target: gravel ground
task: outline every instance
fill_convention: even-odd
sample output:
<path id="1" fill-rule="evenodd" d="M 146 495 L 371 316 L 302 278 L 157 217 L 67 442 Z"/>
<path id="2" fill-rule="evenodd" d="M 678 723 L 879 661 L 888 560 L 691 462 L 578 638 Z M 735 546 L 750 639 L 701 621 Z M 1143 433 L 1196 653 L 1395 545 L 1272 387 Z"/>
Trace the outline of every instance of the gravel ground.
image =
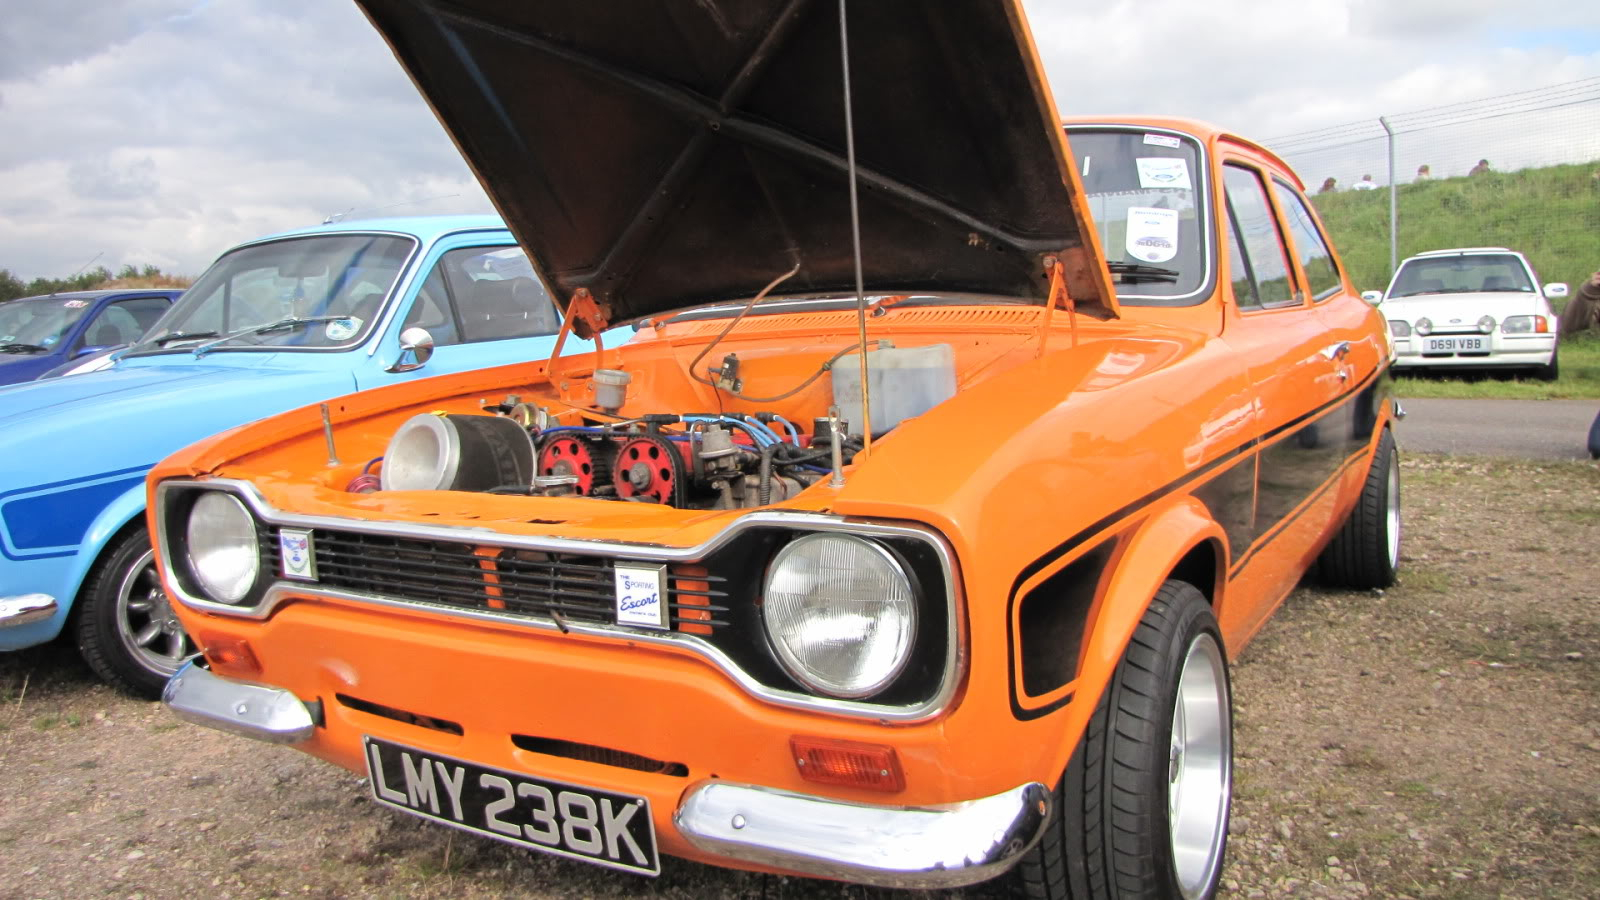
<path id="1" fill-rule="evenodd" d="M 1298 589 L 1234 667 L 1238 757 L 1233 832 L 1224 886 L 1231 897 L 1596 897 L 1600 889 L 1600 562 L 1585 551 L 1600 539 L 1600 468 L 1588 463 L 1525 463 L 1419 455 L 1405 461 L 1405 556 L 1401 584 L 1388 592 L 1353 593 Z M 180 724 L 156 704 L 133 701 L 95 683 L 68 649 L 47 647 L 0 658 L 0 900 L 42 897 L 626 897 L 909 897 L 830 883 L 734 873 L 668 859 L 654 882 L 500 846 L 376 807 L 358 778 L 298 753 Z M 986 896 L 982 889 L 939 896 Z"/>

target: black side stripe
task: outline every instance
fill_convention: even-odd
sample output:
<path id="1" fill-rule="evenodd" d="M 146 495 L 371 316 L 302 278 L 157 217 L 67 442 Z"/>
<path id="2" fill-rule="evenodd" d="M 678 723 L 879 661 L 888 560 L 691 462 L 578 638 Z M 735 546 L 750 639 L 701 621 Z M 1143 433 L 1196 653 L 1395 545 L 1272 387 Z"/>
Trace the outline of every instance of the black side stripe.
<path id="1" fill-rule="evenodd" d="M 1010 600 L 1014 603 L 1022 584 L 1032 576 L 1083 544 L 1087 540 L 1159 500 L 1181 490 L 1283 434 L 1294 430 L 1358 395 L 1377 380 L 1386 369 L 1378 369 L 1341 395 L 1296 418 L 1221 454 L 1163 487 L 1158 488 L 1117 510 L 1065 540 L 1023 568 L 1015 579 L 1010 591 Z"/>
<path id="2" fill-rule="evenodd" d="M 1021 722 L 1040 718 L 1070 703 L 1077 692 L 1070 692 L 1040 708 L 1021 707 L 1016 675 L 1016 636 L 1012 627 L 1023 582 L 1118 523 L 1130 518 L 1142 509 L 1199 481 L 1267 444 L 1348 402 L 1353 401 L 1385 375 L 1388 367 L 1382 366 L 1337 397 L 1263 434 L 1245 441 L 1170 483 L 1139 498 L 1073 535 L 1035 560 L 1018 573 L 1009 592 L 1006 615 L 1008 679 L 1010 690 L 1009 702 L 1014 717 Z M 1250 557 L 1313 505 L 1303 501 L 1297 509 L 1256 540 L 1240 562 L 1227 571 L 1230 580 Z M 1321 496 L 1352 465 L 1362 457 L 1371 443 L 1367 444 L 1340 464 L 1337 469 L 1310 497 Z"/>

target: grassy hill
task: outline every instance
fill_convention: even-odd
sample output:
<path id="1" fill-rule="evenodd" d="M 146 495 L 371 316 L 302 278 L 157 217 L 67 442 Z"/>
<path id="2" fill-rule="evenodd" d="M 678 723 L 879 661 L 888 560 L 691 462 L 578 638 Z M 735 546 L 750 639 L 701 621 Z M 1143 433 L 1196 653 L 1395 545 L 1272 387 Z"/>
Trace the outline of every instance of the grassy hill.
<path id="1" fill-rule="evenodd" d="M 1600 161 L 1470 177 L 1456 177 L 1399 186 L 1399 259 L 1428 250 L 1477 246 L 1503 246 L 1525 253 L 1544 282 L 1566 282 L 1574 288 L 1600 267 L 1600 165 Z M 1316 195 L 1313 199 L 1358 290 L 1384 289 L 1389 281 L 1389 191 L 1383 190 L 1362 192 L 1350 191 Z"/>

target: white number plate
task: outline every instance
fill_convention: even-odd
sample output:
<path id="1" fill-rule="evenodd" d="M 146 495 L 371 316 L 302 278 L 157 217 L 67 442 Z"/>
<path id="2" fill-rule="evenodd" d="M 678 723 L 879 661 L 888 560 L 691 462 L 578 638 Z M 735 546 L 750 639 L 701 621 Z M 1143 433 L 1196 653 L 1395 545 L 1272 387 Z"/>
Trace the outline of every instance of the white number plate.
<path id="1" fill-rule="evenodd" d="M 1484 351 L 1488 350 L 1486 337 L 1431 337 L 1425 339 L 1424 353 Z"/>
<path id="2" fill-rule="evenodd" d="M 363 736 L 372 794 L 379 802 L 422 817 L 524 847 L 655 877 L 661 870 L 648 799 L 487 767 Z"/>

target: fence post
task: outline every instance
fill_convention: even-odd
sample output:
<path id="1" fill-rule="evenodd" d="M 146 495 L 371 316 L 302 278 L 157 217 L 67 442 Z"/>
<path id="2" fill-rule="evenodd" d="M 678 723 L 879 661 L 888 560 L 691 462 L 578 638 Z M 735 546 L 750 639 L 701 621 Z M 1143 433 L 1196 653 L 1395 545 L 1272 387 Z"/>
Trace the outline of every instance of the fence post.
<path id="1" fill-rule="evenodd" d="M 1398 187 L 1396 179 L 1395 150 L 1395 133 L 1391 128 L 1386 117 L 1379 116 L 1379 121 L 1387 135 L 1388 178 L 1390 187 L 1390 236 L 1391 264 L 1389 276 L 1392 279 L 1398 264 L 1397 215 L 1397 195 Z"/>

